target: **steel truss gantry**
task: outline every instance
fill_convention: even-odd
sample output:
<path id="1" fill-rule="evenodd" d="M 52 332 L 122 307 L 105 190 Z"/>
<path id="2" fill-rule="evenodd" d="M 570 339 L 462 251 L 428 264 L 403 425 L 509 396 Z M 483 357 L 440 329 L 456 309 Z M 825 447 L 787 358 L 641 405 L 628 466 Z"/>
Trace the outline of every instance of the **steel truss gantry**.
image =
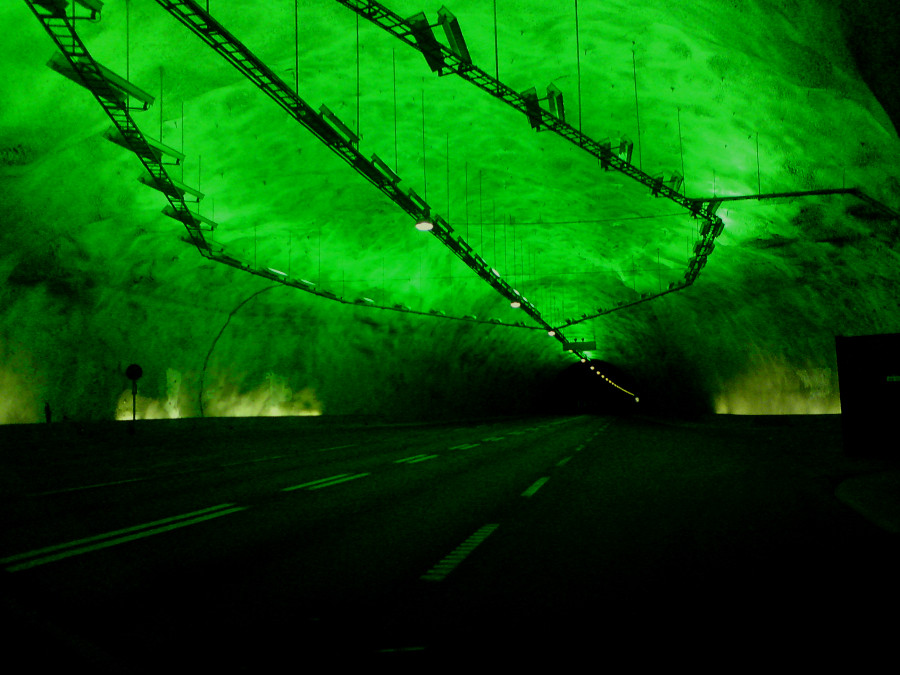
<path id="1" fill-rule="evenodd" d="M 704 220 L 682 284 L 672 283 L 666 291 L 645 294 L 633 301 L 622 301 L 613 307 L 564 321 L 562 327 L 573 325 L 639 304 L 682 289 L 695 281 L 715 247 L 714 240 L 724 231 L 724 222 L 715 214 L 723 201 L 839 194 L 853 195 L 891 219 L 900 219 L 900 213 L 874 199 L 858 188 L 835 189 L 729 197 L 691 198 L 678 192 L 683 180 L 675 174 L 668 182 L 661 176 L 651 176 L 630 163 L 630 152 L 625 160 L 617 154 L 609 141 L 598 142 L 566 123 L 558 113 L 561 106 L 549 94 L 551 111 L 541 108 L 533 90 L 519 93 L 471 63 L 467 48 L 461 50 L 459 46 L 460 36 L 455 36 L 448 47 L 436 41 L 423 14 L 404 19 L 376 0 L 335 0 L 423 54 L 430 68 L 439 75 L 455 74 L 526 115 L 535 131 L 550 130 L 599 159 L 603 170 L 616 170 L 649 187 L 652 195 L 669 199 L 687 210 L 694 217 Z"/>
<path id="2" fill-rule="evenodd" d="M 418 222 L 426 220 L 434 225 L 430 232 L 480 277 L 509 301 L 520 303 L 520 308 L 537 323 L 536 327 L 527 326 L 523 323 L 512 324 L 520 327 L 544 329 L 565 345 L 566 338 L 545 320 L 536 307 L 503 279 L 492 272 L 490 267 L 461 236 L 456 235 L 452 227 L 412 190 L 404 191 L 399 187 L 400 177 L 395 174 L 375 155 L 369 160 L 360 152 L 356 135 L 324 106 L 317 112 L 256 56 L 237 38 L 193 0 L 155 0 L 167 11 L 242 73 L 295 120 L 307 129 L 356 171 Z"/>
<path id="3" fill-rule="evenodd" d="M 714 247 L 714 239 L 724 230 L 724 222 L 714 213 L 718 205 L 714 200 L 692 199 L 676 191 L 682 181 L 676 176 L 667 180 L 662 176 L 651 176 L 618 155 L 608 140 L 601 142 L 594 140 L 569 124 L 552 112 L 540 107 L 534 94 L 520 93 L 471 63 L 468 56 L 438 42 L 432 36 L 420 41 L 415 34 L 422 34 L 422 26 L 400 16 L 376 0 L 335 0 L 423 54 L 431 69 L 440 76 L 455 74 L 527 116 L 533 129 L 552 131 L 598 159 L 602 168 L 616 170 L 648 187 L 652 195 L 669 199 L 688 211 L 693 217 L 706 221 L 701 229 L 701 239 L 696 242 L 694 257 L 690 260 L 682 283 L 674 282 L 666 291 L 645 295 L 633 302 L 623 302 L 612 308 L 599 311 L 583 318 L 564 322 L 562 326 L 575 324 L 638 304 L 684 288 L 695 281 Z"/>
<path id="4" fill-rule="evenodd" d="M 94 60 L 75 30 L 75 21 L 99 21 L 102 8 L 100 0 L 77 0 L 70 5 L 68 0 L 24 0 L 53 40 L 67 63 L 64 73 L 91 91 L 115 126 L 104 135 L 107 139 L 132 151 L 139 158 L 150 175 L 140 179 L 146 184 L 160 191 L 170 203 L 163 212 L 168 216 L 183 223 L 187 230 L 186 242 L 194 245 L 204 257 L 269 280 L 345 304 L 357 304 L 305 280 L 289 278 L 283 273 L 268 267 L 259 268 L 226 254 L 224 247 L 206 240 L 203 228 L 214 229 L 215 223 L 188 208 L 184 198 L 185 187 L 169 175 L 162 160 L 164 155 L 174 155 L 176 165 L 185 159 L 183 155 L 143 135 L 129 113 L 133 110 L 145 110 L 150 106 L 145 100 L 142 106 L 130 106 L 127 91 L 135 88 L 124 79 L 116 77 Z M 378 305 L 374 303 L 368 306 L 393 311 L 445 319 L 511 327 L 537 329 L 542 327 L 495 320 L 480 320 L 474 317 L 456 317 L 434 312 L 416 311 L 402 305 Z M 91 12 L 86 16 L 75 13 L 76 4 Z M 61 64 L 54 62 L 53 67 L 62 72 Z"/>
<path id="5" fill-rule="evenodd" d="M 193 244 L 204 257 L 212 257 L 212 250 L 201 229 L 201 222 L 190 210 L 185 202 L 183 195 L 165 169 L 161 155 L 148 142 L 132 118 L 130 110 L 146 110 L 147 106 L 130 107 L 128 96 L 108 78 L 106 69 L 94 60 L 76 32 L 74 22 L 82 20 L 98 21 L 102 3 L 91 0 L 79 0 L 78 4 L 90 10 L 90 16 L 75 15 L 75 1 L 71 13 L 67 14 L 68 4 L 67 0 L 25 0 L 67 61 L 71 70 L 93 94 L 114 125 L 120 136 L 120 143 L 136 154 L 150 175 L 149 182 L 164 194 L 170 205 L 170 215 L 185 225 L 189 243 Z"/>

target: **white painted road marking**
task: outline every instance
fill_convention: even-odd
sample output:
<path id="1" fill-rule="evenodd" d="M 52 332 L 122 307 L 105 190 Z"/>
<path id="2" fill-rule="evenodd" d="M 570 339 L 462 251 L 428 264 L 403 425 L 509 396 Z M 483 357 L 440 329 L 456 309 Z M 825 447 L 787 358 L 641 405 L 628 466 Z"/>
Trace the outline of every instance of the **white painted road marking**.
<path id="1" fill-rule="evenodd" d="M 562 467 L 572 459 L 571 455 L 559 461 L 556 465 L 558 467 Z"/>
<path id="2" fill-rule="evenodd" d="M 483 526 L 469 537 L 459 546 L 425 574 L 420 577 L 421 580 L 428 581 L 442 581 L 454 569 L 481 543 L 494 531 L 499 527 L 499 524 L 495 523 Z"/>
<path id="3" fill-rule="evenodd" d="M 396 460 L 395 459 L 393 463 L 401 463 L 410 462 L 411 460 L 415 460 L 426 456 L 423 454 L 419 454 L 417 455 L 412 456 L 405 458 Z"/>
<path id="4" fill-rule="evenodd" d="M 472 444 L 464 444 L 449 448 L 449 450 L 463 450 L 472 448 L 476 447 L 481 444 L 479 443 L 476 443 Z"/>
<path id="5" fill-rule="evenodd" d="M 439 455 L 427 455 L 411 461 L 407 463 L 411 464 L 416 463 L 417 463 L 425 461 L 439 457 Z"/>
<path id="6" fill-rule="evenodd" d="M 421 462 L 425 461 L 439 457 L 439 455 L 430 455 L 421 454 L 413 456 L 402 459 L 396 460 L 392 463 L 405 463 L 412 464 Z"/>
<path id="7" fill-rule="evenodd" d="M 117 485 L 148 480 L 153 477 L 144 477 L 140 478 L 136 478 L 89 485 L 55 490 L 29 494 L 29 497 L 45 496 L 69 492 L 85 490 Z"/>
<path id="8" fill-rule="evenodd" d="M 324 448 L 318 449 L 315 451 L 320 452 L 329 451 L 334 450 L 355 447 L 356 444 L 346 444 L 348 445 L 343 445 Z"/>
<path id="9" fill-rule="evenodd" d="M 0 560 L 0 564 L 17 563 L 4 568 L 10 572 L 19 571 L 70 557 L 109 547 L 216 518 L 243 510 L 248 507 L 237 507 L 232 504 L 224 504 L 204 509 L 114 531 L 7 557 Z"/>
<path id="10" fill-rule="evenodd" d="M 504 437 L 491 437 L 483 439 L 482 438 L 482 442 L 495 442 L 504 440 Z"/>
<path id="11" fill-rule="evenodd" d="M 308 482 L 294 486 L 283 488 L 282 491 L 291 491 L 301 489 L 315 485 L 321 483 L 329 482 L 338 479 L 343 478 L 349 474 L 339 474 L 337 475 L 313 481 Z"/>
<path id="12" fill-rule="evenodd" d="M 359 474 L 351 475 L 345 477 L 334 480 L 330 482 L 323 483 L 319 483 L 310 487 L 309 486 L 309 490 L 315 490 L 335 485 L 360 478 L 370 475 L 369 473 L 363 473 Z"/>
<path id="13" fill-rule="evenodd" d="M 521 494 L 521 496 L 526 497 L 531 497 L 549 480 L 549 476 L 540 478 Z"/>

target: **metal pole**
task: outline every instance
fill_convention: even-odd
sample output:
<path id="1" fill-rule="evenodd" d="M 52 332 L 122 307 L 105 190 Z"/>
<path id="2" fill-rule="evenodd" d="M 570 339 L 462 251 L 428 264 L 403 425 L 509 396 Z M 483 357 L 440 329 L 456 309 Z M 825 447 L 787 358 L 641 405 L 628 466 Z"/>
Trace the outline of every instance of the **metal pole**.
<path id="1" fill-rule="evenodd" d="M 447 203 L 447 214 L 446 219 L 449 224 L 451 222 L 450 213 L 450 160 L 449 151 L 450 153 L 449 144 L 449 132 L 447 132 L 446 145 L 446 181 Z"/>
<path id="2" fill-rule="evenodd" d="M 683 142 L 680 119 L 680 108 L 678 108 L 678 121 L 679 139 L 681 155 L 682 181 L 682 193 L 686 195 L 687 191 L 686 186 L 686 181 L 684 165 Z"/>
<path id="3" fill-rule="evenodd" d="M 125 11 L 126 35 L 126 80 L 130 82 L 130 0 L 126 0 Z M 126 105 L 130 104 L 130 94 L 126 94 Z"/>
<path id="4" fill-rule="evenodd" d="M 642 170 L 642 155 L 641 132 L 639 114 L 638 97 L 636 75 L 636 62 L 635 49 L 632 50 L 633 58 L 633 65 L 634 87 L 635 97 L 636 115 L 637 125 L 638 141 L 639 163 L 639 169 Z"/>
<path id="5" fill-rule="evenodd" d="M 357 104 L 356 108 L 357 126 L 357 136 L 361 139 L 362 137 L 360 127 L 360 52 L 359 29 L 359 15 L 356 13 L 356 92 Z"/>
<path id="6" fill-rule="evenodd" d="M 581 81 L 580 56 L 580 37 L 578 11 L 578 0 L 575 0 L 575 16 L 576 38 L 577 73 L 578 91 L 578 106 L 579 134 L 582 130 L 582 104 Z"/>
<path id="7" fill-rule="evenodd" d="M 761 174 L 760 170 L 759 147 L 759 134 L 757 130 L 756 135 L 756 154 L 757 162 L 758 184 L 758 196 L 761 196 Z"/>
<path id="8" fill-rule="evenodd" d="M 497 91 L 499 94 L 499 59 L 498 36 L 497 9 L 497 2 L 494 0 L 493 3 L 494 27 L 495 49 L 495 79 L 497 82 Z"/>
<path id="9" fill-rule="evenodd" d="M 395 50 L 392 49 L 393 86 L 394 123 L 394 138 L 395 160 L 395 173 L 399 173 L 398 166 L 398 140 L 397 117 L 397 91 L 396 68 Z"/>
<path id="10" fill-rule="evenodd" d="M 427 181 L 426 158 L 425 121 L 424 90 L 424 76 L 422 79 L 423 84 L 422 93 L 422 103 L 421 107 L 422 111 L 422 138 L 423 156 L 422 160 L 424 189 L 424 198 L 427 203 Z"/>

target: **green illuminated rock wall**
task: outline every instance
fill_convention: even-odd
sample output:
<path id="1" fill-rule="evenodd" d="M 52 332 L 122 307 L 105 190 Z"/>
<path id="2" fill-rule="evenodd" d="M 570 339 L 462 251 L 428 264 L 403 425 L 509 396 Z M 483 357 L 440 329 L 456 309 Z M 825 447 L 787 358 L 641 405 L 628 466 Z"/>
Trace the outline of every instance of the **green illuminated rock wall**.
<path id="1" fill-rule="evenodd" d="M 183 227 L 161 214 L 165 199 L 136 180 L 144 169 L 130 153 L 102 138 L 110 123 L 90 93 L 44 66 L 56 49 L 24 2 L 9 2 L 0 12 L 5 33 L 0 62 L 0 423 L 40 421 L 47 401 L 57 418 L 110 419 L 131 403 L 124 367 L 134 361 L 144 368 L 139 407 L 143 416 L 190 416 L 204 414 L 378 414 L 408 418 L 520 411 L 549 394 L 552 375 L 572 361 L 544 332 L 407 315 L 340 304 L 287 288 L 268 289 L 228 317 L 244 300 L 273 283 L 206 260 L 182 239 Z M 596 139 L 627 136 L 636 142 L 634 161 L 650 174 L 684 170 L 686 194 L 697 197 L 856 187 L 896 209 L 900 201 L 898 135 L 847 51 L 838 5 L 818 2 L 580 2 L 581 121 L 573 6 L 531 1 L 498 3 L 499 77 L 518 91 L 554 83 L 564 92 L 568 121 Z M 534 133 L 523 116 L 458 78 L 432 75 L 420 55 L 365 21 L 360 21 L 358 99 L 356 16 L 332 0 L 300 1 L 299 94 L 315 108 L 324 103 L 361 136 L 362 152 L 379 155 L 555 324 L 681 280 L 699 223 L 621 174 L 602 172 L 595 160 L 550 132 Z M 220 224 L 213 237 L 237 257 L 313 281 L 343 297 L 509 321 L 524 318 L 391 203 L 151 0 L 132 0 L 127 61 L 124 0 L 108 1 L 101 22 L 77 24 L 93 56 L 158 97 L 149 111 L 134 114 L 144 133 L 184 151 L 188 160 L 173 175 L 205 192 L 200 212 Z M 597 341 L 594 357 L 619 364 L 637 377 L 649 400 L 665 405 L 725 412 L 837 412 L 838 407 L 833 335 L 899 331 L 897 224 L 849 197 L 833 196 L 764 202 L 730 202 L 719 208 L 727 228 L 697 283 L 684 291 L 568 329 L 567 336 Z M 288 0 L 251 7 L 213 0 L 209 9 L 287 82 L 295 81 L 294 3 Z M 452 4 L 476 64 L 494 73 L 493 2 L 461 0 Z M 402 16 L 437 10 L 406 0 L 385 3 Z"/>

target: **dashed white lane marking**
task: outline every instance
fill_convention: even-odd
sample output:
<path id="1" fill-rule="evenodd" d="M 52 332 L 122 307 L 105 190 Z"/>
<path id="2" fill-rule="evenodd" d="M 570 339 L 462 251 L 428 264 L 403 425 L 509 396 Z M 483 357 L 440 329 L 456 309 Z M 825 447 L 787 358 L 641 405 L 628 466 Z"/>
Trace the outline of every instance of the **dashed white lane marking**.
<path id="1" fill-rule="evenodd" d="M 523 431 L 514 431 L 512 432 L 508 432 L 508 435 L 523 435 L 527 432 Z"/>
<path id="2" fill-rule="evenodd" d="M 348 474 L 338 474 L 338 475 L 316 480 L 293 486 L 283 488 L 282 491 L 291 491 L 305 488 L 322 483 L 329 483 L 332 481 L 348 476 Z"/>
<path id="3" fill-rule="evenodd" d="M 489 437 L 481 440 L 483 441 L 481 442 L 496 442 L 501 441 L 505 439 L 505 437 Z"/>
<path id="4" fill-rule="evenodd" d="M 584 445 L 580 445 L 573 449 L 577 452 L 582 450 L 585 446 Z"/>
<path id="5" fill-rule="evenodd" d="M 102 483 L 54 490 L 28 494 L 27 497 L 32 497 L 45 496 L 70 492 L 92 489 L 123 484 L 148 480 L 153 477 L 142 477 Z"/>
<path id="6" fill-rule="evenodd" d="M 421 462 L 425 461 L 439 457 L 439 455 L 430 455 L 421 454 L 413 456 L 402 459 L 396 460 L 395 459 L 394 463 L 405 463 L 412 464 Z"/>
<path id="7" fill-rule="evenodd" d="M 459 546 L 425 574 L 420 577 L 421 580 L 428 581 L 442 581 L 451 572 L 481 543 L 494 531 L 499 527 L 499 523 L 494 523 L 483 526 L 469 537 Z"/>
<path id="8" fill-rule="evenodd" d="M 567 457 L 557 462 L 556 466 L 558 467 L 562 467 L 572 459 L 572 455 Z"/>
<path id="9" fill-rule="evenodd" d="M 536 481 L 527 489 L 520 496 L 526 497 L 530 497 L 534 495 L 549 479 L 549 477 L 542 477 Z"/>
<path id="10" fill-rule="evenodd" d="M 343 445 L 323 448 L 315 450 L 318 452 L 321 452 L 341 449 L 355 447 L 356 444 L 349 444 Z"/>
<path id="11" fill-rule="evenodd" d="M 395 459 L 393 463 L 401 463 L 410 462 L 411 460 L 415 460 L 419 458 L 425 457 L 424 453 L 412 456 L 401 459 L 396 460 Z"/>
<path id="12" fill-rule="evenodd" d="M 70 557 L 109 547 L 216 518 L 243 510 L 248 507 L 238 507 L 233 504 L 222 504 L 213 507 L 158 520 L 89 537 L 27 552 L 0 559 L 0 564 L 15 563 L 5 567 L 6 571 L 15 572 Z"/>
<path id="13" fill-rule="evenodd" d="M 427 455 L 414 460 L 413 460 L 408 463 L 412 464 L 417 463 L 434 459 L 439 457 L 439 455 Z"/>
<path id="14" fill-rule="evenodd" d="M 321 482 L 311 486 L 307 489 L 312 490 L 321 489 L 353 480 L 365 477 L 371 474 L 369 472 L 351 475 L 327 482 L 323 483 Z"/>
<path id="15" fill-rule="evenodd" d="M 480 445 L 480 443 L 476 443 L 472 444 L 466 444 L 455 446 L 448 449 L 450 450 L 459 450 L 470 449 L 476 447 Z"/>

